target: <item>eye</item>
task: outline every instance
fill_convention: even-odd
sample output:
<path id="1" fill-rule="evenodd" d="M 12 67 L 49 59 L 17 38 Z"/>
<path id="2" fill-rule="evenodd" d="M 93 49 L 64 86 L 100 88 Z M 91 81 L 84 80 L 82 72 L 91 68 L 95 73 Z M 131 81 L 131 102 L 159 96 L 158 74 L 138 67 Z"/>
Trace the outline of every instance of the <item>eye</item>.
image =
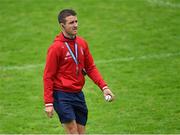
<path id="1" fill-rule="evenodd" d="M 75 22 L 73 21 L 71 22 L 69 23 L 72 24 Z"/>
<path id="2" fill-rule="evenodd" d="M 76 20 L 74 21 L 69 22 L 69 24 L 77 23 L 79 21 Z"/>

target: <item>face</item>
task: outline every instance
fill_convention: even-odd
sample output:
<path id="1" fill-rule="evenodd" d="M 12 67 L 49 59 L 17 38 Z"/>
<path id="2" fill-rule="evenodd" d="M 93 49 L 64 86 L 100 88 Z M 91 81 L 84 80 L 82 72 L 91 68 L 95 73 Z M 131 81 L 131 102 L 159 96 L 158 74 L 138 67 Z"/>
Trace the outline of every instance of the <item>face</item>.
<path id="1" fill-rule="evenodd" d="M 66 19 L 66 23 L 61 25 L 65 26 L 63 28 L 64 32 L 70 36 L 75 36 L 77 34 L 78 24 L 77 17 L 75 16 L 69 16 L 64 19 Z"/>

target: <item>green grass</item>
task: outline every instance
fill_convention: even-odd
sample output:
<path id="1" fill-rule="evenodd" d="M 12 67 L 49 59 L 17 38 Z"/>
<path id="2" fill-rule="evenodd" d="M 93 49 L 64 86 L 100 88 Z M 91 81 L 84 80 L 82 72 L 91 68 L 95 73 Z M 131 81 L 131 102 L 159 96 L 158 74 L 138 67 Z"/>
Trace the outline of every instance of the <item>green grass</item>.
<path id="1" fill-rule="evenodd" d="M 60 31 L 57 21 L 57 15 L 60 10 L 64 8 L 72 8 L 76 10 L 78 14 L 79 28 L 79 35 L 83 36 L 88 42 L 92 53 L 99 69 L 109 86 L 116 95 L 116 100 L 112 103 L 108 103 L 104 101 L 101 91 L 94 85 L 90 79 L 86 78 L 86 83 L 84 90 L 89 111 L 89 117 L 87 125 L 87 133 L 154 133 L 163 134 L 174 133 L 172 134 L 180 133 L 180 71 L 180 44 L 179 40 L 180 32 L 180 1 L 176 0 L 85 0 L 87 1 L 79 0 L 75 1 L 71 0 L 58 0 L 54 1 L 50 0 L 0 0 L 0 133 L 52 133 L 56 134 L 65 132 L 59 123 L 56 113 L 52 119 L 48 119 L 44 113 L 43 94 L 43 87 L 42 78 L 47 48 L 52 42 L 54 38 Z M 40 65 L 33 68 L 15 69 L 14 66 L 22 67 L 28 65 Z M 111 60 L 113 59 L 120 59 L 119 61 L 100 63 L 101 60 Z M 168 57 L 169 53 L 173 54 Z M 141 56 L 145 56 L 144 60 Z M 157 57 L 150 57 L 155 55 Z"/>

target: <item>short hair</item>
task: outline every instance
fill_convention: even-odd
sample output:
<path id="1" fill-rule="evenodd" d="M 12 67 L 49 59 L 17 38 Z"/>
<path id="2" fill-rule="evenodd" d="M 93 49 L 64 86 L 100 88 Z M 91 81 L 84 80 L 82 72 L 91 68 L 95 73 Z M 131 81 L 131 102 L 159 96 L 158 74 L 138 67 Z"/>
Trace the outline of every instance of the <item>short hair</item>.
<path id="1" fill-rule="evenodd" d="M 58 16 L 58 20 L 59 24 L 62 23 L 64 23 L 65 25 L 66 21 L 65 18 L 72 15 L 72 16 L 76 16 L 76 12 L 74 10 L 70 9 L 64 9 L 61 11 L 60 12 Z"/>

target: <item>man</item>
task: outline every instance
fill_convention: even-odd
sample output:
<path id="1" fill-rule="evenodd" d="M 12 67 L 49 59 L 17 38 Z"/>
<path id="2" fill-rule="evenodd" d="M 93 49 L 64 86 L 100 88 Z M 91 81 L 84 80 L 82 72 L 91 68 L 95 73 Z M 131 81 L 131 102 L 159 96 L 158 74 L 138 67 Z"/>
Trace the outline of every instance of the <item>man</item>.
<path id="1" fill-rule="evenodd" d="M 94 63 L 92 56 L 89 51 L 87 42 L 81 37 L 77 36 L 78 24 L 76 13 L 74 10 L 68 9 L 64 9 L 59 13 L 58 18 L 59 23 L 61 27 L 62 31 L 55 39 L 53 43 L 48 50 L 45 69 L 43 78 L 44 82 L 44 94 L 45 110 L 48 116 L 48 117 L 52 117 L 54 109 L 57 113 L 59 117 L 60 121 L 63 125 L 66 133 L 71 134 L 85 134 L 85 127 L 87 120 L 88 112 L 86 104 L 82 90 L 85 82 L 85 78 L 84 77 L 86 73 L 99 87 L 103 92 L 104 96 L 110 95 L 111 97 L 110 102 L 115 98 L 113 94 L 104 81 L 97 69 Z"/>

